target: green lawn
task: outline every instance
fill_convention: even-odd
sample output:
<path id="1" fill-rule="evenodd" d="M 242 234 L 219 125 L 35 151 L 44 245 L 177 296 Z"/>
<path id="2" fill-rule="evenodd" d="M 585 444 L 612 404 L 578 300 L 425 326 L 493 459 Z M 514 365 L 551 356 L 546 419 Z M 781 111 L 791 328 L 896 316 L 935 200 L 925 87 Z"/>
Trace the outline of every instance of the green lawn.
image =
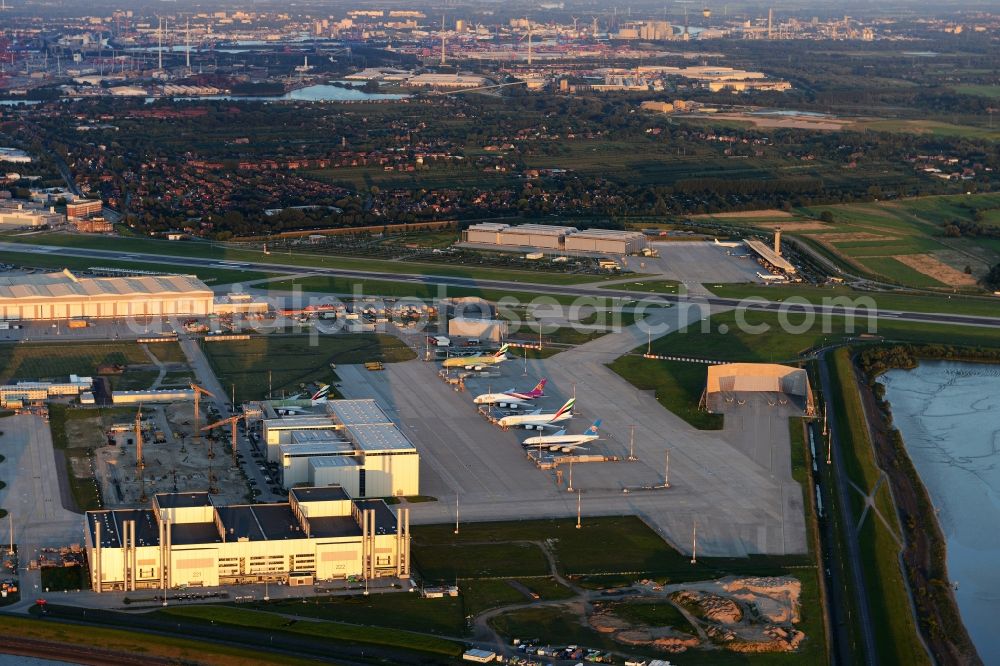
<path id="1" fill-rule="evenodd" d="M 815 305 L 827 304 L 832 306 L 849 305 L 853 299 L 872 299 L 879 309 L 913 312 L 960 314 L 978 316 L 1000 316 L 1000 298 L 992 296 L 977 297 L 956 295 L 933 295 L 892 292 L 876 292 L 860 291 L 842 286 L 829 287 L 802 285 L 716 284 L 704 284 L 715 295 L 725 298 L 743 299 L 750 297 L 779 302 L 794 298 L 796 303 L 806 301 Z"/>
<path id="2" fill-rule="evenodd" d="M 883 629 L 875 633 L 878 658 L 884 663 L 926 664 L 930 662 L 918 639 L 917 629 L 899 561 L 899 547 L 885 525 L 870 511 L 858 536 L 872 623 Z M 852 366 L 848 349 L 838 349 L 832 356 L 831 378 L 835 409 L 833 417 L 836 421 L 846 473 L 852 482 L 867 492 L 871 491 L 880 475 L 871 446 L 864 413 L 854 382 Z M 897 534 L 896 514 L 888 492 L 879 492 L 875 504 Z M 862 497 L 852 491 L 848 516 L 850 525 L 856 525 L 863 509 Z"/>
<path id="3" fill-rule="evenodd" d="M 680 283 L 673 280 L 642 280 L 615 284 L 602 285 L 601 288 L 606 289 L 612 289 L 650 293 L 659 294 L 677 294 L 679 289 Z"/>
<path id="4" fill-rule="evenodd" d="M 329 363 L 348 364 L 377 360 L 388 362 L 408 360 L 414 358 L 413 352 L 395 337 L 376 334 L 321 335 L 314 339 L 307 335 L 275 335 L 254 337 L 249 340 L 204 342 L 202 346 L 223 386 L 228 388 L 235 383 L 238 400 L 265 398 L 268 391 L 269 374 L 274 393 L 299 393 L 301 384 L 313 382 L 331 382 L 335 377 Z"/>
<path id="5" fill-rule="evenodd" d="M 995 100 L 1000 99 L 1000 85 L 993 85 L 964 84 L 955 86 L 954 90 L 961 94 L 984 97 Z"/>
<path id="6" fill-rule="evenodd" d="M 277 634 L 300 635 L 338 642 L 376 645 L 454 657 L 461 653 L 463 646 L 457 642 L 400 630 L 388 631 L 378 628 L 326 621 L 290 621 L 282 616 L 271 613 L 216 605 L 173 607 L 156 613 L 166 618 L 177 617 L 189 620 L 257 629 Z"/>
<path id="7" fill-rule="evenodd" d="M 393 273 L 406 273 L 480 279 L 495 279 L 517 282 L 537 282 L 568 285 L 600 281 L 600 276 L 545 272 L 521 271 L 487 267 L 353 258 L 296 252 L 289 254 L 275 252 L 266 255 L 260 250 L 240 249 L 214 243 L 190 241 L 173 242 L 152 239 L 95 237 L 53 232 L 28 236 L 9 235 L 2 239 L 7 242 L 144 253 L 191 258 L 200 258 L 239 262 L 248 262 Z"/>
<path id="8" fill-rule="evenodd" d="M 0 262 L 18 266 L 57 270 L 67 269 L 80 272 L 95 268 L 113 268 L 130 271 L 135 270 L 171 273 L 194 274 L 211 286 L 243 282 L 276 276 L 279 273 L 272 273 L 214 268 L 189 267 L 143 262 L 135 262 L 68 256 L 55 252 L 47 254 L 0 251 Z M 17 237 L 3 237 L 4 241 L 17 242 Z"/>
<path id="9" fill-rule="evenodd" d="M 680 611 L 672 603 L 661 602 L 636 601 L 632 602 L 616 603 L 611 607 L 611 614 L 631 623 L 655 627 L 669 626 L 686 633 L 694 634 L 695 630 Z"/>
<path id="10" fill-rule="evenodd" d="M 281 664 L 289 666 L 306 666 L 316 661 L 261 651 L 197 641 L 186 637 L 137 632 L 132 630 L 113 629 L 18 617 L 8 615 L 3 618 L 4 631 L 6 635 L 62 644 L 85 649 L 95 646 L 129 655 L 141 654 L 178 663 L 210 663 L 214 666 L 245 666 L 249 664 Z"/>
<path id="11" fill-rule="evenodd" d="M 20 343 L 0 344 L 0 382 L 5 383 L 13 379 L 39 379 L 50 378 L 68 380 L 68 375 L 95 376 L 99 365 L 110 364 L 130 365 L 147 365 L 151 362 L 139 344 L 132 342 L 83 342 L 61 343 Z M 179 353 L 179 346 L 175 343 L 162 343 L 162 354 L 175 353 L 165 347 L 174 347 Z"/>
<path id="12" fill-rule="evenodd" d="M 366 596 L 336 596 L 257 603 L 241 607 L 326 620 L 453 636 L 459 636 L 465 634 L 465 623 L 459 599 L 448 597 L 437 599 L 426 599 L 415 593 L 391 593 Z"/>
<path id="13" fill-rule="evenodd" d="M 867 322 L 859 317 L 854 332 L 849 332 L 845 318 L 834 316 L 827 318 L 805 314 L 789 314 L 785 319 L 793 328 L 785 328 L 778 313 L 730 310 L 697 322 L 691 327 L 654 340 L 651 351 L 658 355 L 688 357 L 729 362 L 798 363 L 806 353 L 825 345 L 872 340 L 882 340 L 941 343 L 971 346 L 1000 346 L 1000 329 L 886 320 L 878 320 L 874 335 L 868 336 Z M 698 363 L 645 359 L 646 345 L 641 345 L 630 353 L 615 360 L 609 367 L 641 390 L 654 390 L 658 401 L 666 408 L 701 430 L 722 428 L 721 417 L 698 411 L 698 403 L 705 385 L 708 366 Z"/>
<path id="14" fill-rule="evenodd" d="M 61 591 L 76 591 L 90 589 L 89 573 L 86 567 L 77 566 L 71 567 L 56 566 L 58 567 L 48 567 L 40 569 L 42 590 Z"/>

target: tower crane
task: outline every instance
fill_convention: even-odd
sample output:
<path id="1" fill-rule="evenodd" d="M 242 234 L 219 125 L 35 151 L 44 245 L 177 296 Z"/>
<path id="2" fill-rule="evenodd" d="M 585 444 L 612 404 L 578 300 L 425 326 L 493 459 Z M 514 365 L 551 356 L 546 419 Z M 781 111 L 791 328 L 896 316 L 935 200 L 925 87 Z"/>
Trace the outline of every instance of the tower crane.
<path id="1" fill-rule="evenodd" d="M 229 424 L 231 429 L 231 450 L 233 463 L 234 467 L 238 465 L 237 458 L 237 424 L 240 420 L 244 420 L 247 418 L 246 414 L 238 414 L 216 422 L 201 429 L 205 431 L 211 430 L 224 425 Z"/>
<path id="2" fill-rule="evenodd" d="M 199 414 L 200 398 L 201 394 L 214 399 L 215 395 L 203 388 L 193 383 L 189 386 L 194 392 L 194 438 L 196 441 L 200 440 L 200 412 Z"/>

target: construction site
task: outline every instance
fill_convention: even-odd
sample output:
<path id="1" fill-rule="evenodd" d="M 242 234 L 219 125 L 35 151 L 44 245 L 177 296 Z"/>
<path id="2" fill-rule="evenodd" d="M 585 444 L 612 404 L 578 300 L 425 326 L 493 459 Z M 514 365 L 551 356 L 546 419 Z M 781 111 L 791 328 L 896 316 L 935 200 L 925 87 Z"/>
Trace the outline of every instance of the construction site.
<path id="1" fill-rule="evenodd" d="M 232 451 L 228 423 L 206 431 L 201 430 L 219 419 L 214 407 L 209 407 L 196 418 L 194 402 L 176 402 L 171 404 L 139 405 L 129 419 L 127 409 L 116 408 L 110 421 L 96 411 L 92 419 L 76 419 L 67 424 L 74 429 L 67 435 L 90 443 L 94 447 L 93 472 L 104 507 L 147 507 L 149 498 L 156 494 L 207 490 L 225 503 L 247 502 L 250 486 Z"/>

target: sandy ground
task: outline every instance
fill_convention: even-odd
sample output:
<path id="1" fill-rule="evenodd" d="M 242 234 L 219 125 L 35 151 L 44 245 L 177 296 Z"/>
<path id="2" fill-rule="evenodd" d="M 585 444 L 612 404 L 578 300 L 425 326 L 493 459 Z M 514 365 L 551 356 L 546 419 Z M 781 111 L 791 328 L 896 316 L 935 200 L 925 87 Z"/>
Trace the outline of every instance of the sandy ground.
<path id="1" fill-rule="evenodd" d="M 829 233 L 817 234 L 812 237 L 831 243 L 875 241 L 886 242 L 900 240 L 897 236 L 865 232 L 843 232 L 839 233 Z"/>
<path id="2" fill-rule="evenodd" d="M 764 210 L 740 211 L 697 215 L 691 216 L 694 219 L 727 219 L 734 218 L 745 219 L 768 218 L 792 218 L 796 216 L 787 211 L 776 209 L 766 209 Z"/>
<path id="3" fill-rule="evenodd" d="M 801 116 L 767 116 L 735 113 L 730 114 L 713 114 L 713 118 L 721 120 L 732 120 L 752 123 L 755 127 L 770 128 L 787 128 L 829 131 L 837 131 L 853 124 L 854 120 L 842 120 L 831 118 L 813 118 Z"/>
<path id="4" fill-rule="evenodd" d="M 908 255 L 894 255 L 893 258 L 907 266 L 944 284 L 951 286 L 975 286 L 977 282 L 974 275 L 969 275 L 944 263 L 931 254 L 912 254 Z"/>

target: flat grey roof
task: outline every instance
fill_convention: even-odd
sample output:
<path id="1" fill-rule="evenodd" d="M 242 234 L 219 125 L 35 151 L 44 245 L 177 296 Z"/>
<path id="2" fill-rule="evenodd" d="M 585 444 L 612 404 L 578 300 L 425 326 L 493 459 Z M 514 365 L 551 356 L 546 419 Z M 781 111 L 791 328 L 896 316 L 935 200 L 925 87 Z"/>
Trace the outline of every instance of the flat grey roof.
<path id="1" fill-rule="evenodd" d="M 282 456 L 286 455 L 298 457 L 303 457 L 329 455 L 355 455 L 356 449 L 350 442 L 342 440 L 329 440 L 325 441 L 298 443 L 288 443 L 279 445 L 279 451 Z"/>
<path id="2" fill-rule="evenodd" d="M 351 498 L 341 486 L 327 486 L 325 487 L 313 487 L 295 488 L 290 491 L 290 495 L 295 497 L 298 502 L 303 503 L 310 502 L 333 501 L 347 500 Z"/>
<path id="3" fill-rule="evenodd" d="M 360 424 L 347 426 L 347 430 L 358 449 L 365 452 L 394 451 L 404 451 L 415 450 L 414 444 L 393 424 Z"/>
<path id="4" fill-rule="evenodd" d="M 213 506 L 209 493 L 205 492 L 189 492 L 187 493 L 159 493 L 154 496 L 155 501 L 158 506 L 165 509 Z"/>
<path id="5" fill-rule="evenodd" d="M 337 422 L 344 425 L 359 424 L 380 424 L 391 423 L 391 421 L 374 399 L 359 399 L 355 400 L 335 400 L 327 402 L 327 411 L 335 418 Z"/>

